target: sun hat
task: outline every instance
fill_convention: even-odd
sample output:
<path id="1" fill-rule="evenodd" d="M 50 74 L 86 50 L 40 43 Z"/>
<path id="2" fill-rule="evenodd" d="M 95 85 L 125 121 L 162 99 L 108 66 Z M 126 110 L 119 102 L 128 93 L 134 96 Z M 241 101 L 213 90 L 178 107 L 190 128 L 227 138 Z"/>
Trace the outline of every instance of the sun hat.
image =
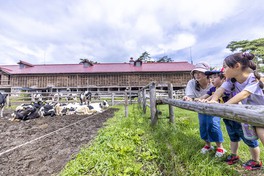
<path id="1" fill-rule="evenodd" d="M 202 72 L 205 73 L 206 71 L 210 71 L 210 68 L 208 64 L 204 62 L 201 62 L 196 64 L 194 69 L 191 71 L 191 75 L 193 75 L 193 72 L 196 71 Z"/>

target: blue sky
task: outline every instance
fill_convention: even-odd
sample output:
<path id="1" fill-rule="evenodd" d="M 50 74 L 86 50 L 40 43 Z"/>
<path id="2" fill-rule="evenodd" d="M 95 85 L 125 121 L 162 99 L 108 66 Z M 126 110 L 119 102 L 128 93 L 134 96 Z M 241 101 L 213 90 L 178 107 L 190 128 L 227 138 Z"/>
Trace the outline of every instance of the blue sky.
<path id="1" fill-rule="evenodd" d="M 145 0 L 0 0 L 0 64 L 16 64 L 20 59 L 32 64 L 79 63 L 81 58 L 87 58 L 101 63 L 110 62 L 128 62 L 130 57 L 137 59 L 144 51 L 148 52 L 152 58 L 156 59 L 165 55 L 176 61 L 191 61 L 190 56 L 195 64 L 200 61 L 206 61 L 212 66 L 220 66 L 223 59 L 231 52 L 225 48 L 230 41 L 252 40 L 264 37 L 264 6 L 262 0 Z"/>

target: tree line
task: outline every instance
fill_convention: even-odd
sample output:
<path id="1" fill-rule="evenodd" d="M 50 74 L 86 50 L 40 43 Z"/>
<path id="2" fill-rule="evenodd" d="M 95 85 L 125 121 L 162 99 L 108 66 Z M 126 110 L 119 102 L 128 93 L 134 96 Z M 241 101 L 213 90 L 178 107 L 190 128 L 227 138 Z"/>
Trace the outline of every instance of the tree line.
<path id="1" fill-rule="evenodd" d="M 252 53 L 256 56 L 254 60 L 255 64 L 256 63 L 259 70 L 259 71 L 264 72 L 264 38 L 258 38 L 260 39 L 250 40 L 232 41 L 225 47 L 228 49 L 233 52 L 248 52 Z M 140 60 L 143 62 L 173 62 L 173 61 L 169 56 L 165 55 L 161 57 L 156 60 L 153 59 L 147 51 L 145 51 L 139 56 L 138 60 Z M 97 62 L 90 60 L 92 59 L 87 59 L 81 58 L 81 63 L 83 62 L 87 62 L 87 61 L 93 64 L 96 64 Z"/>

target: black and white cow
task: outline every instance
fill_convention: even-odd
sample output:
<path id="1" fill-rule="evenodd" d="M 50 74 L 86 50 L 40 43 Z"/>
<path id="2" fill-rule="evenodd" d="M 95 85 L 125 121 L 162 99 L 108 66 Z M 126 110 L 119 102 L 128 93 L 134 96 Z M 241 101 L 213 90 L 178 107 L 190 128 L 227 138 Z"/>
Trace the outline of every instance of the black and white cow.
<path id="1" fill-rule="evenodd" d="M 38 113 L 38 109 L 40 105 L 37 103 L 35 104 L 25 104 L 19 105 L 11 116 L 15 118 L 13 119 L 25 120 L 34 119 L 40 117 L 40 114 Z"/>
<path id="2" fill-rule="evenodd" d="M 4 108 L 6 104 L 6 99 L 8 95 L 9 94 L 4 94 L 0 93 L 0 110 L 1 112 L 0 117 L 3 117 L 3 114 Z"/>
<path id="3" fill-rule="evenodd" d="M 52 117 L 56 115 L 55 109 L 55 105 L 51 103 L 47 103 L 45 104 L 39 109 L 39 113 L 41 117 L 47 116 L 51 116 Z"/>
<path id="4" fill-rule="evenodd" d="M 102 112 L 102 110 L 108 107 L 109 107 L 109 105 L 107 101 L 105 100 L 99 103 L 90 103 L 88 106 L 90 110 L 94 110 L 98 112 Z"/>
<path id="5" fill-rule="evenodd" d="M 43 94 L 37 93 L 35 94 L 33 94 L 33 101 L 42 101 L 43 96 L 41 95 Z"/>
<path id="6" fill-rule="evenodd" d="M 92 93 L 88 91 L 84 91 L 86 92 L 82 92 L 79 97 L 80 98 L 80 102 L 81 106 L 83 104 L 89 105 L 90 101 L 91 103 Z"/>

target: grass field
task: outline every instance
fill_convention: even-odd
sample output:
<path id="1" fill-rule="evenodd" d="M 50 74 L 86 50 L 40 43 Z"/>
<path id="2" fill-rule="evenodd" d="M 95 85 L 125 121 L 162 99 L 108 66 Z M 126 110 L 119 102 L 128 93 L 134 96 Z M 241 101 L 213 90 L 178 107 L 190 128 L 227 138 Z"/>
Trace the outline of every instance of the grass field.
<path id="1" fill-rule="evenodd" d="M 161 105 L 157 108 L 163 113 L 159 117 L 157 125 L 153 127 L 150 126 L 149 112 L 145 114 L 135 105 L 129 106 L 129 115 L 126 119 L 124 116 L 124 107 L 119 105 L 120 110 L 116 113 L 114 118 L 110 119 L 100 131 L 94 141 L 81 150 L 79 154 L 70 161 L 60 175 L 123 175 L 166 175 L 179 176 L 194 175 L 215 176 L 258 175 L 264 175 L 264 171 L 245 171 L 241 165 L 242 163 L 250 159 L 250 154 L 247 146 L 242 141 L 239 150 L 239 154 L 242 162 L 236 165 L 230 166 L 223 162 L 223 158 L 214 158 L 214 152 L 204 155 L 200 154 L 200 149 L 204 146 L 204 142 L 199 138 L 198 122 L 197 113 L 195 112 L 175 108 L 175 123 L 172 124 L 168 123 L 168 106 Z M 229 140 L 223 121 L 222 128 L 224 135 L 224 146 L 229 152 Z M 263 151 L 260 158 L 264 159 Z M 264 149 L 261 143 L 261 151 Z"/>

